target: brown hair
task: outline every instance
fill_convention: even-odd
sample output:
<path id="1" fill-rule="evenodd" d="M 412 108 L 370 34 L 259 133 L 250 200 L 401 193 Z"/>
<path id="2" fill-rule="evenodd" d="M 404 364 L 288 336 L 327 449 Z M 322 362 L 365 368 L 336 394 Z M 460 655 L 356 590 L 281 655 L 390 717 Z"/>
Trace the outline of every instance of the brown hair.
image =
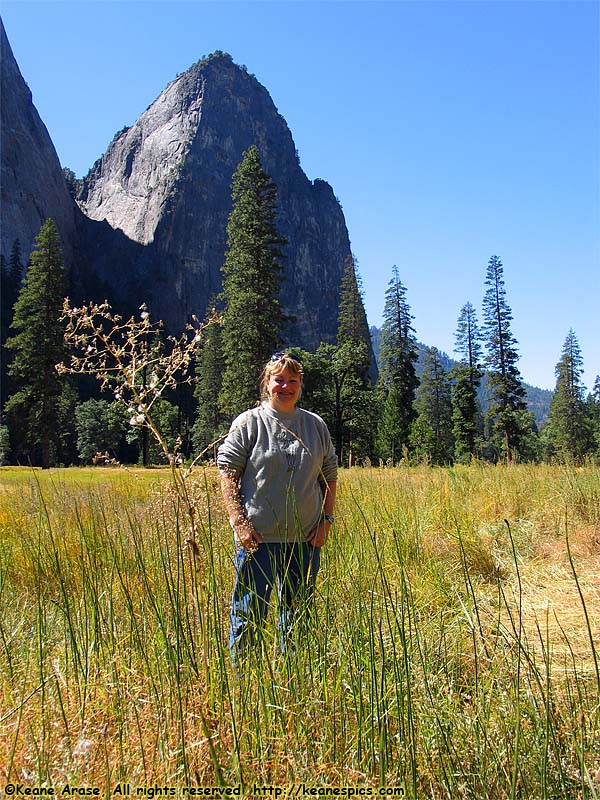
<path id="1" fill-rule="evenodd" d="M 288 353 L 277 353 L 272 356 L 263 369 L 260 386 L 262 399 L 266 399 L 267 395 L 266 388 L 269 381 L 272 375 L 280 373 L 287 369 L 296 376 L 299 377 L 301 385 L 303 381 L 303 368 L 301 362 Z"/>

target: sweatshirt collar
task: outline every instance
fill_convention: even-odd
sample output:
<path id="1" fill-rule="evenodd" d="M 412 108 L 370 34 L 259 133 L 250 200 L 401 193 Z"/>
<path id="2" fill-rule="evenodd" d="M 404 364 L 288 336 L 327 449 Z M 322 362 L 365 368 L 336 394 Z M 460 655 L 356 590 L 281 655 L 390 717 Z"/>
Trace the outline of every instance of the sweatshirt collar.
<path id="1" fill-rule="evenodd" d="M 298 416 L 299 410 L 297 407 L 292 411 L 288 413 L 281 412 L 274 409 L 272 407 L 267 400 L 263 400 L 260 407 L 266 414 L 278 420 L 284 420 L 289 421 L 293 420 Z"/>

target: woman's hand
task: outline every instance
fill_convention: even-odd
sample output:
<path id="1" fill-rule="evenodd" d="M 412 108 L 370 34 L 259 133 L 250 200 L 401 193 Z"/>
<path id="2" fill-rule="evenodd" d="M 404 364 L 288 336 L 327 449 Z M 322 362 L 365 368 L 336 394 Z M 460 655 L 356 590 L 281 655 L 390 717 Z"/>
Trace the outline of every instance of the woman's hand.
<path id="1" fill-rule="evenodd" d="M 249 521 L 244 519 L 236 524 L 232 521 L 230 521 L 234 532 L 234 538 L 248 553 L 255 553 L 262 541 L 261 537 Z"/>
<path id="2" fill-rule="evenodd" d="M 330 524 L 327 520 L 322 520 L 307 536 L 307 540 L 313 547 L 322 547 L 326 542 L 329 534 Z"/>
<path id="3" fill-rule="evenodd" d="M 241 500 L 239 486 L 239 479 L 233 471 L 221 470 L 221 486 L 225 507 L 229 515 L 230 524 L 234 532 L 235 540 L 246 550 L 251 553 L 255 552 L 262 541 L 261 537 L 246 517 Z"/>

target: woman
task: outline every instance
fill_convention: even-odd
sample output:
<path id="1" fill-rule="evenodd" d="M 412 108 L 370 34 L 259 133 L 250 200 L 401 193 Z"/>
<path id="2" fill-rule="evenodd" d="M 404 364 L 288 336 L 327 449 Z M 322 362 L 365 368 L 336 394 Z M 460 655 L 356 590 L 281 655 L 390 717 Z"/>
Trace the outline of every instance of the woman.
<path id="1" fill-rule="evenodd" d="M 236 576 L 231 612 L 230 646 L 234 663 L 247 642 L 255 641 L 255 633 L 265 620 L 272 586 L 278 583 L 279 628 L 282 651 L 286 650 L 290 632 L 299 606 L 311 599 L 320 562 L 320 549 L 326 542 L 333 520 L 337 475 L 337 459 L 326 424 L 319 416 L 296 406 L 302 389 L 303 371 L 300 362 L 288 354 L 276 352 L 265 366 L 262 379 L 263 400 L 256 408 L 246 411 L 234 420 L 227 437 L 219 449 L 217 457 L 225 506 L 234 532 L 235 545 L 234 562 Z"/>

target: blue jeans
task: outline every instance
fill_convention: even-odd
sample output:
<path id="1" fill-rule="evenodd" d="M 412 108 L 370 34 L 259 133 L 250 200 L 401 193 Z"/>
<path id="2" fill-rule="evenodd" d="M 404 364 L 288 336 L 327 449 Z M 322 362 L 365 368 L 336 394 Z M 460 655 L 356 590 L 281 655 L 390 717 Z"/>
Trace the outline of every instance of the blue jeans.
<path id="1" fill-rule="evenodd" d="M 234 664 L 248 646 L 257 642 L 257 633 L 266 619 L 273 584 L 277 581 L 279 618 L 278 627 L 282 652 L 287 652 L 291 630 L 300 610 L 306 609 L 312 598 L 320 562 L 320 550 L 305 542 L 285 544 L 261 543 L 254 554 L 250 554 L 236 542 L 234 556 L 234 564 L 236 577 L 231 606 L 230 650 Z"/>

